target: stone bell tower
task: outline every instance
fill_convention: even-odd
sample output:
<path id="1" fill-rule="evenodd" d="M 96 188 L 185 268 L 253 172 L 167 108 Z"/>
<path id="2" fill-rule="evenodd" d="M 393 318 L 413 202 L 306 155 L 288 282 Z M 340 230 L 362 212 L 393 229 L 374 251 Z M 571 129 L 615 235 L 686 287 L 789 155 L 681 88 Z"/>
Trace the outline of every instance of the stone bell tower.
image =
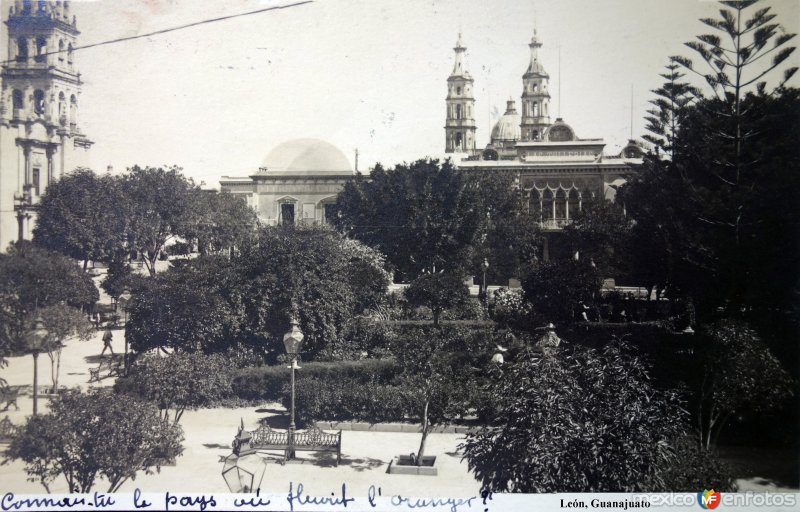
<path id="1" fill-rule="evenodd" d="M 8 31 L 7 52 L 0 73 L 2 88 L 0 92 L 0 251 L 5 251 L 10 242 L 30 237 L 35 221 L 38 201 L 50 182 L 75 169 L 88 164 L 88 151 L 92 143 L 80 131 L 78 120 L 81 79 L 76 67 L 75 54 L 79 32 L 68 1 L 42 1 L 16 0 L 10 7 L 5 23 Z"/>
<path id="2" fill-rule="evenodd" d="M 446 153 L 463 153 L 474 154 L 476 145 L 476 128 L 474 106 L 473 77 L 465 70 L 463 59 L 466 48 L 462 46 L 460 33 L 455 49 L 455 59 L 453 71 L 447 80 L 448 86 L 448 93 L 446 99 L 447 112 L 445 129 L 446 139 Z"/>
<path id="3" fill-rule="evenodd" d="M 544 69 L 539 59 L 538 50 L 542 45 L 534 28 L 534 34 L 529 45 L 531 52 L 529 65 L 523 77 L 523 90 L 521 100 L 522 105 L 521 128 L 521 141 L 527 141 L 539 140 L 547 127 L 550 125 L 549 110 L 550 95 L 548 91 L 549 76 Z"/>

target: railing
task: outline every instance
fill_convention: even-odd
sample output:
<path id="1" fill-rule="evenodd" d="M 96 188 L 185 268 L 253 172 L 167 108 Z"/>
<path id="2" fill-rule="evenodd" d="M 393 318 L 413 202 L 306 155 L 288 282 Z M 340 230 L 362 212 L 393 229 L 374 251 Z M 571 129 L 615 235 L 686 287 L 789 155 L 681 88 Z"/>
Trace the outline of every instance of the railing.
<path id="1" fill-rule="evenodd" d="M 540 221 L 540 229 L 561 229 L 571 223 L 573 221 L 570 219 L 549 219 Z"/>

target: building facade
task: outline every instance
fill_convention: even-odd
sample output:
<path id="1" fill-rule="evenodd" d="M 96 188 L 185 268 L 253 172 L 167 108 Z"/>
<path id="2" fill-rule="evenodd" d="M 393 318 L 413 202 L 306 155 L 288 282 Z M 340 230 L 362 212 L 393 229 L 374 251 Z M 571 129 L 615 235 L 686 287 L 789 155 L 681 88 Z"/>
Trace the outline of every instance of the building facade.
<path id="1" fill-rule="evenodd" d="M 265 224 L 327 224 L 331 205 L 335 204 L 337 196 L 347 182 L 353 178 L 354 172 L 346 156 L 336 147 L 324 141 L 316 139 L 295 139 L 280 144 L 267 155 L 262 164 L 254 174 L 242 177 L 223 176 L 220 180 L 221 190 L 242 197 L 256 212 L 260 221 Z"/>
<path id="2" fill-rule="evenodd" d="M 505 113 L 492 128 L 489 142 L 482 151 L 474 147 L 453 145 L 451 124 L 453 83 L 474 85 L 472 79 L 455 81 L 453 76 L 469 77 L 469 73 L 463 68 L 463 54 L 465 50 L 460 39 L 455 49 L 455 70 L 448 79 L 447 124 L 445 131 L 445 152 L 452 153 L 457 168 L 470 172 L 500 173 L 509 174 L 527 199 L 531 209 L 537 212 L 541 229 L 550 234 L 559 232 L 581 208 L 584 202 L 595 198 L 614 199 L 616 188 L 641 166 L 644 153 L 642 145 L 630 140 L 620 153 L 608 155 L 604 152 L 605 142 L 600 138 L 578 138 L 574 129 L 562 119 L 550 120 L 549 76 L 539 59 L 539 49 L 543 46 L 535 31 L 530 43 L 530 58 L 528 66 L 522 77 L 521 112 L 516 109 L 516 101 L 508 99 Z M 546 259 L 554 236 L 548 234 L 544 250 Z"/>
<path id="3" fill-rule="evenodd" d="M 8 34 L 7 51 L 0 73 L 2 84 L 0 91 L 0 250 L 5 250 L 12 241 L 30 237 L 36 218 L 37 203 L 50 182 L 79 167 L 88 166 L 88 155 L 92 142 L 81 131 L 78 124 L 81 82 L 74 53 L 79 35 L 68 1 L 17 1 L 10 6 L 6 25 Z"/>

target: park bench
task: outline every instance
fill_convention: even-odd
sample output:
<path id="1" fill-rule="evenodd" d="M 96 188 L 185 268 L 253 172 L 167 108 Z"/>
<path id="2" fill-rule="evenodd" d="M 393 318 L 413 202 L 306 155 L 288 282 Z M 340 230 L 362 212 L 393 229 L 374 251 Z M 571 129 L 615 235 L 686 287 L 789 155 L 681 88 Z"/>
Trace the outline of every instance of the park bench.
<path id="1" fill-rule="evenodd" d="M 19 432 L 20 428 L 12 423 L 7 415 L 0 423 L 0 444 L 7 444 L 11 442 L 16 434 Z"/>
<path id="2" fill-rule="evenodd" d="M 19 410 L 17 400 L 19 396 L 21 391 L 21 387 L 17 386 L 7 387 L 0 390 L 0 402 L 6 403 L 2 411 L 7 411 L 11 405 L 14 405 L 15 409 Z"/>
<path id="3" fill-rule="evenodd" d="M 233 453 L 237 455 L 260 450 L 279 450 L 283 452 L 283 464 L 288 460 L 291 451 L 328 452 L 336 453 L 336 467 L 341 461 L 341 431 L 333 432 L 325 432 L 315 426 L 303 431 L 294 431 L 294 444 L 289 445 L 289 432 L 285 430 L 276 430 L 266 425 L 262 425 L 254 431 L 245 431 L 242 423 L 233 444 Z"/>
<path id="4" fill-rule="evenodd" d="M 122 364 L 119 360 L 105 360 L 101 361 L 98 367 L 89 369 L 90 376 L 89 383 L 99 381 L 105 378 L 113 376 L 118 376 L 121 374 Z M 102 372 L 106 375 L 101 376 Z"/>

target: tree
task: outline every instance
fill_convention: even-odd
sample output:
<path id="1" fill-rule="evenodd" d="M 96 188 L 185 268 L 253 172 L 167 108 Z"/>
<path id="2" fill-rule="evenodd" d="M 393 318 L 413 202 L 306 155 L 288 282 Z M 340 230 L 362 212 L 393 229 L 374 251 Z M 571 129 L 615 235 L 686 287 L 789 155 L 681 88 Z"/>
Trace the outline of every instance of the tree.
<path id="1" fill-rule="evenodd" d="M 776 408 L 781 402 L 792 394 L 792 379 L 753 329 L 743 322 L 734 320 L 722 320 L 704 328 L 705 342 L 701 353 L 703 367 L 698 396 L 698 409 L 696 415 L 701 447 L 707 450 L 714 448 L 717 440 L 731 415 L 749 412 L 760 413 Z"/>
<path id="2" fill-rule="evenodd" d="M 785 213 L 796 197 L 798 153 L 793 134 L 797 131 L 798 92 L 782 87 L 797 69 L 785 66 L 794 49 L 786 45 L 795 35 L 784 32 L 767 6 L 748 14 L 758 1 L 723 1 L 719 19 L 701 19 L 713 31 L 686 45 L 698 54 L 709 72 L 698 71 L 691 60 L 677 55 L 672 61 L 703 78 L 711 88 L 712 98 L 704 98 L 682 111 L 671 162 L 647 157 L 642 178 L 624 201 L 635 223 L 656 229 L 658 244 L 667 253 L 668 279 L 675 295 L 692 295 L 701 317 L 712 317 L 718 306 L 725 306 L 728 316 L 755 308 L 786 307 L 797 288 L 796 255 L 797 222 Z M 779 281 L 791 284 L 772 294 L 759 287 L 763 270 L 780 268 L 793 268 L 791 278 L 781 277 Z M 768 88 L 765 80 L 782 68 L 786 70 L 776 86 Z M 653 205 L 637 207 L 635 202 L 650 201 Z"/>
<path id="3" fill-rule="evenodd" d="M 52 392 L 57 394 L 62 350 L 64 346 L 63 342 L 68 338 L 73 336 L 81 340 L 89 340 L 93 332 L 92 326 L 83 312 L 73 307 L 63 304 L 55 304 L 38 310 L 43 322 L 43 324 L 48 333 L 47 339 L 45 343 L 45 349 L 51 362 Z"/>
<path id="4" fill-rule="evenodd" d="M 584 202 L 583 208 L 576 214 L 571 223 L 563 229 L 563 235 L 573 252 L 578 252 L 580 259 L 594 263 L 604 277 L 626 277 L 628 273 L 628 262 L 626 261 L 629 250 L 629 244 L 631 225 L 620 204 L 601 199 Z"/>
<path id="5" fill-rule="evenodd" d="M 556 322 L 568 323 L 574 321 L 574 311 L 583 303 L 587 308 L 594 305 L 602 283 L 595 267 L 585 260 L 575 260 L 571 259 L 562 261 L 540 262 L 533 265 L 527 276 L 523 279 L 522 286 L 526 299 L 531 302 L 535 316 L 543 323 Z"/>
<path id="6" fill-rule="evenodd" d="M 231 364 L 221 355 L 207 355 L 200 352 L 192 353 L 176 353 L 163 357 L 156 355 L 148 355 L 136 362 L 131 368 L 129 375 L 115 383 L 115 391 L 138 397 L 155 403 L 160 411 L 160 416 L 163 421 L 178 424 L 185 410 L 208 406 L 229 395 L 231 391 Z"/>
<path id="7" fill-rule="evenodd" d="M 672 447 L 685 433 L 686 418 L 674 395 L 658 390 L 651 382 L 644 364 L 623 345 L 616 341 L 598 350 L 581 348 L 563 349 L 550 356 L 524 351 L 513 361 L 493 370 L 485 391 L 488 397 L 485 414 L 489 424 L 467 434 L 462 448 L 469 467 L 485 488 L 495 492 L 547 493 L 556 492 L 650 492 L 684 490 L 666 488 L 662 475 L 676 463 Z"/>
<path id="8" fill-rule="evenodd" d="M 109 485 L 107 492 L 117 492 L 128 479 L 134 480 L 139 471 L 150 473 L 182 453 L 183 434 L 179 426 L 167 423 L 160 418 L 155 406 L 133 398 L 119 396 L 100 390 L 94 390 L 85 395 L 76 390 L 63 394 L 50 405 L 50 413 L 31 417 L 11 443 L 6 453 L 7 458 L 22 460 L 26 465 L 26 472 L 41 483 L 49 493 L 52 482 L 61 475 L 66 479 L 69 493 L 88 493 L 94 485 L 97 477 L 104 477 Z"/>
<path id="9" fill-rule="evenodd" d="M 254 237 L 257 223 L 257 217 L 254 210 L 241 198 L 226 192 L 209 191 L 197 189 L 195 194 L 200 214 L 197 219 L 197 224 L 194 229 L 189 229 L 187 235 L 197 240 L 199 253 L 204 254 L 215 254 L 241 246 L 246 243 Z"/>
<path id="10" fill-rule="evenodd" d="M 478 230 L 474 254 L 469 270 L 471 275 L 481 275 L 484 270 L 483 265 L 484 261 L 488 262 L 487 281 L 491 283 L 506 284 L 509 277 L 520 277 L 525 265 L 537 257 L 541 243 L 538 218 L 535 212 L 530 209 L 525 197 L 514 182 L 513 175 L 494 172 L 466 174 L 465 179 L 474 199 L 474 208 L 483 215 Z"/>
<path id="11" fill-rule="evenodd" d="M 408 410 L 416 412 L 421 422 L 421 442 L 415 458 L 416 465 L 423 465 L 423 459 L 427 438 L 433 427 L 460 413 L 464 412 L 467 399 L 466 392 L 470 376 L 458 363 L 458 354 L 452 349 L 460 340 L 437 327 L 409 330 L 406 336 L 399 336 L 392 345 L 401 369 L 398 381 L 409 404 Z"/>
<path id="12" fill-rule="evenodd" d="M 63 303 L 76 308 L 85 308 L 95 303 L 100 296 L 90 277 L 77 266 L 75 262 L 64 256 L 35 246 L 29 243 L 16 244 L 7 254 L 0 254 L 0 316 L 3 320 L 0 334 L 4 339 L 0 341 L 0 345 L 24 349 L 24 334 L 33 321 L 38 310 L 45 307 Z"/>
<path id="13" fill-rule="evenodd" d="M 464 305 L 469 299 L 469 291 L 462 275 L 446 272 L 438 272 L 436 273 L 423 275 L 414 280 L 404 292 L 405 297 L 412 306 L 425 306 L 431 309 L 434 326 L 438 326 L 440 316 L 443 310 Z"/>
<path id="14" fill-rule="evenodd" d="M 398 165 L 388 171 L 378 164 L 367 178 L 359 174 L 355 179 L 347 183 L 338 197 L 333 222 L 337 229 L 387 255 L 388 260 L 403 279 L 412 279 L 423 273 L 445 270 L 451 272 L 463 271 L 470 263 L 481 225 L 485 220 L 486 213 L 479 210 L 475 202 L 474 187 L 469 187 L 463 175 L 455 169 L 449 159 L 441 164 L 436 160 L 419 160 L 411 164 Z"/>
<path id="15" fill-rule="evenodd" d="M 126 217 L 124 213 L 125 202 L 119 187 L 119 181 L 109 175 L 99 176 L 89 169 L 77 169 L 49 185 L 39 204 L 36 226 L 34 230 L 34 243 L 39 246 L 82 261 L 85 269 L 89 260 L 98 261 L 110 261 L 126 246 L 125 231 Z"/>
<path id="16" fill-rule="evenodd" d="M 728 0 L 719 3 L 733 10 L 721 9 L 719 19 L 704 18 L 699 21 L 715 30 L 715 33 L 697 36 L 698 41 L 686 42 L 686 46 L 698 53 L 711 71 L 705 74 L 694 69 L 692 61 L 684 57 L 673 57 L 674 61 L 702 77 L 711 88 L 719 102 L 712 111 L 717 115 L 730 118 L 732 122 L 723 130 L 717 132 L 717 143 L 725 143 L 724 147 L 732 149 L 731 153 L 719 155 L 719 163 L 733 171 L 733 176 L 725 177 L 720 173 L 717 177 L 725 183 L 738 184 L 741 173 L 747 164 L 742 158 L 742 148 L 754 134 L 747 129 L 749 111 L 741 106 L 746 92 L 754 88 L 762 95 L 766 90 L 766 81 L 759 81 L 785 62 L 796 48 L 785 45 L 797 35 L 786 33 L 778 23 L 771 23 L 777 15 L 770 13 L 771 7 L 760 8 L 748 19 L 744 19 L 746 10 L 759 3 L 759 0 Z M 797 71 L 797 66 L 784 69 L 783 78 L 775 89 L 781 88 Z M 773 59 L 767 64 L 761 59 L 771 54 Z M 728 38 L 724 42 L 720 35 Z"/>
<path id="17" fill-rule="evenodd" d="M 676 62 L 676 58 L 672 57 L 666 67 L 667 71 L 659 75 L 666 80 L 660 88 L 651 91 L 657 97 L 649 102 L 655 107 L 647 111 L 649 115 L 644 118 L 647 122 L 645 129 L 652 133 L 642 136 L 646 140 L 657 147 L 656 158 L 672 158 L 675 149 L 680 128 L 689 107 L 694 100 L 701 95 L 699 90 L 687 83 L 681 81 L 686 75 L 679 71 L 680 65 Z"/>
<path id="18" fill-rule="evenodd" d="M 346 239 L 332 230 L 316 227 L 287 227 L 265 227 L 260 230 L 257 243 L 244 248 L 231 262 L 241 276 L 245 324 L 243 331 L 248 344 L 260 347 L 268 357 L 273 358 L 283 352 L 282 338 L 288 328 L 290 317 L 295 314 L 305 335 L 303 351 L 312 356 L 343 334 L 346 325 L 365 310 L 375 306 L 383 298 L 390 276 L 380 265 L 383 260 L 376 252 L 360 244 Z M 365 283 L 364 276 L 369 276 L 369 281 Z"/>
<path id="19" fill-rule="evenodd" d="M 181 169 L 173 166 L 169 169 L 133 166 L 122 180 L 121 188 L 127 203 L 126 214 L 128 218 L 128 233 L 131 247 L 140 252 L 151 277 L 156 274 L 155 264 L 168 241 L 175 237 L 193 233 L 200 216 L 200 209 L 195 196 L 195 185 L 181 174 Z"/>
<path id="20" fill-rule="evenodd" d="M 133 350 L 142 353 L 152 349 L 169 349 L 188 352 L 200 351 L 206 353 L 223 351 L 236 342 L 243 319 L 240 293 L 244 286 L 231 263 L 225 257 L 201 257 L 140 282 L 132 290 L 133 297 L 127 307 L 128 322 L 126 328 L 126 337 Z"/>

